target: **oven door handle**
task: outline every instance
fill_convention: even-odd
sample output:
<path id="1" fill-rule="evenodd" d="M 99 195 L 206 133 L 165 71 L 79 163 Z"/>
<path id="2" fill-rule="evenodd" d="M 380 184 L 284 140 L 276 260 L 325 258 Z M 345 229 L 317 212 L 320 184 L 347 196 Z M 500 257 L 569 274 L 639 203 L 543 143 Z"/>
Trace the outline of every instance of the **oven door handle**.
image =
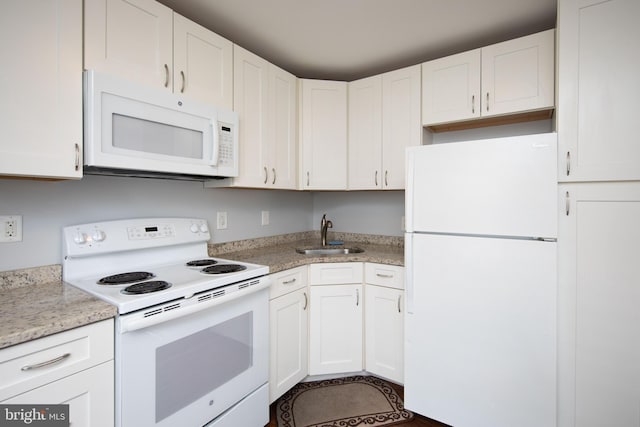
<path id="1" fill-rule="evenodd" d="M 250 289 L 245 289 L 241 292 L 238 291 L 229 293 L 224 295 L 200 302 L 192 297 L 183 301 L 181 307 L 156 314 L 148 317 L 144 317 L 144 311 L 135 313 L 131 315 L 123 315 L 118 317 L 118 329 L 119 333 L 131 332 L 159 324 L 195 313 L 245 296 L 251 293 L 256 292 L 270 287 L 271 279 L 267 276 L 261 278 L 260 283 L 255 285 L 251 285 Z"/>

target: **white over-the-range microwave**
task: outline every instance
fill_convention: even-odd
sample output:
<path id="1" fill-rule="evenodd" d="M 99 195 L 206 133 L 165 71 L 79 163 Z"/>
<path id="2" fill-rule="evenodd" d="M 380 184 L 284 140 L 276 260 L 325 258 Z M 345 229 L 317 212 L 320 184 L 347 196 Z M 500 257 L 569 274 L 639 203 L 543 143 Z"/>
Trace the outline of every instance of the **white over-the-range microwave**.
<path id="1" fill-rule="evenodd" d="M 84 171 L 88 174 L 97 174 L 197 179 L 217 177 L 233 177 L 238 175 L 238 113 L 222 110 L 165 91 L 94 71 L 84 71 Z"/>

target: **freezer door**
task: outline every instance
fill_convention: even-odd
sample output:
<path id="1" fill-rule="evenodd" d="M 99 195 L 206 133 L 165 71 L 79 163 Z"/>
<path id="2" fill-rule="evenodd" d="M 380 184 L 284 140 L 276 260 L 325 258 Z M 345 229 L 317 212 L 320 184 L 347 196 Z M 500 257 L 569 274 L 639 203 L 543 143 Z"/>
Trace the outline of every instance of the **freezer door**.
<path id="1" fill-rule="evenodd" d="M 418 231 L 486 235 L 545 237 L 557 237 L 556 205 L 557 157 L 557 133 L 534 135 L 414 147 L 407 150 L 406 231 Z"/>
<path id="2" fill-rule="evenodd" d="M 407 409 L 456 427 L 553 427 L 556 419 L 556 243 L 508 239 L 431 235 L 407 235 L 407 255 L 407 310 L 405 320 L 405 405 Z"/>

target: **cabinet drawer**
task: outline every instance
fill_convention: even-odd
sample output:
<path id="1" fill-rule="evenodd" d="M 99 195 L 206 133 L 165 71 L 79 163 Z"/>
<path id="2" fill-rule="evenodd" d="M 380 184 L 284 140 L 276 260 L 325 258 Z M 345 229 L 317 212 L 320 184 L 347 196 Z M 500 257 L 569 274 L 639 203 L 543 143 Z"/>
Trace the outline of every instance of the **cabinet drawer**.
<path id="1" fill-rule="evenodd" d="M 270 290 L 270 299 L 276 298 L 280 296 L 307 286 L 308 281 L 307 274 L 307 266 L 303 266 L 286 270 L 271 275 L 272 283 Z"/>
<path id="2" fill-rule="evenodd" d="M 63 332 L 0 350 L 0 377 L 2 381 L 0 388 L 0 401 L 59 379 L 114 358 L 113 336 L 114 332 L 113 319 L 108 320 Z"/>
<path id="3" fill-rule="evenodd" d="M 389 287 L 399 289 L 404 289 L 404 267 L 383 264 L 371 263 L 365 263 L 365 283 Z"/>
<path id="4" fill-rule="evenodd" d="M 363 282 L 363 263 L 359 262 L 353 263 L 335 263 L 313 264 L 310 265 L 309 275 L 310 285 L 352 284 L 361 283 Z"/>

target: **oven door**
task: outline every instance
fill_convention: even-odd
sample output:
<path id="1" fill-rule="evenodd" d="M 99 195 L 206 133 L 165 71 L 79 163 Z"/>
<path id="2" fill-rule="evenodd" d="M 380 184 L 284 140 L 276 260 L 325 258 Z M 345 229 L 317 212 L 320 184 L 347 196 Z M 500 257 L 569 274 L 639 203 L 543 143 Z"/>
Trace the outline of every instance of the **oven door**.
<path id="1" fill-rule="evenodd" d="M 140 329 L 116 334 L 116 425 L 120 427 L 160 426 L 203 426 L 268 382 L 268 289 L 262 289 L 224 303 L 181 317 Z M 268 422 L 268 399 L 260 400 L 248 412 L 264 411 L 264 423 Z"/>

